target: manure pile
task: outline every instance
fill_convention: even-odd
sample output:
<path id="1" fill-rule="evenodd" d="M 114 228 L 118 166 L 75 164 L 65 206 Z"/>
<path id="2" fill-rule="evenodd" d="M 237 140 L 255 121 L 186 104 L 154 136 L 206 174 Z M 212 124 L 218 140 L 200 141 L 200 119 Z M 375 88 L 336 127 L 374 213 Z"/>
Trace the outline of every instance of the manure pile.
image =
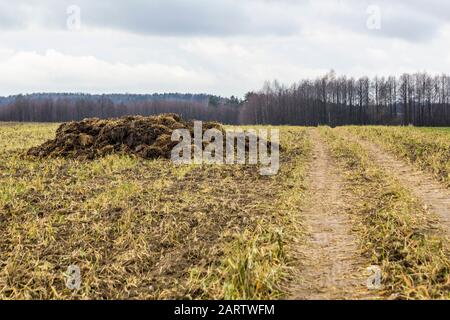
<path id="1" fill-rule="evenodd" d="M 179 143 L 171 141 L 172 132 L 177 129 L 189 129 L 193 135 L 194 125 L 193 121 L 184 121 L 180 116 L 173 114 L 164 114 L 162 115 L 145 117 L 141 116 L 130 116 L 114 119 L 100 119 L 94 118 L 81 121 L 64 123 L 56 130 L 56 139 L 48 141 L 41 145 L 30 149 L 27 155 L 39 157 L 60 157 L 84 159 L 93 159 L 114 153 L 133 154 L 146 159 L 165 158 L 169 159 L 171 155 L 171 150 Z M 223 131 L 222 125 L 214 122 L 203 122 L 203 131 L 213 128 Z"/>

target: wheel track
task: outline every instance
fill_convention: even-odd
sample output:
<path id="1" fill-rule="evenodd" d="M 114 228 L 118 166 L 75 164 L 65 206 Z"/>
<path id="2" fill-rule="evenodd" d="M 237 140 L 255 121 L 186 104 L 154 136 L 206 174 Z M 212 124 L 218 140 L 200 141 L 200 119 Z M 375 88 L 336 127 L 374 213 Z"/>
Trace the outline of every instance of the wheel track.
<path id="1" fill-rule="evenodd" d="M 441 226 L 446 232 L 449 237 L 450 234 L 450 190 L 447 189 L 438 182 L 429 174 L 417 170 L 416 168 L 402 160 L 397 159 L 395 156 L 384 150 L 376 144 L 367 140 L 358 138 L 349 134 L 345 133 L 348 138 L 358 143 L 368 151 L 370 157 L 380 166 L 396 179 L 407 189 L 411 192 L 413 196 L 423 203 L 427 210 L 439 217 Z"/>
<path id="2" fill-rule="evenodd" d="M 364 268 L 368 266 L 358 254 L 357 240 L 351 229 L 352 223 L 346 212 L 346 205 L 351 202 L 350 196 L 343 190 L 343 180 L 337 166 L 332 160 L 325 145 L 316 129 L 311 129 L 310 134 L 314 146 L 313 157 L 308 178 L 310 189 L 308 202 L 301 214 L 301 218 L 308 230 L 308 238 L 305 243 L 299 246 L 296 253 L 299 262 L 297 279 L 290 289 L 291 299 L 306 299 L 310 300 L 327 299 L 350 299 L 367 298 L 369 294 L 365 286 Z"/>

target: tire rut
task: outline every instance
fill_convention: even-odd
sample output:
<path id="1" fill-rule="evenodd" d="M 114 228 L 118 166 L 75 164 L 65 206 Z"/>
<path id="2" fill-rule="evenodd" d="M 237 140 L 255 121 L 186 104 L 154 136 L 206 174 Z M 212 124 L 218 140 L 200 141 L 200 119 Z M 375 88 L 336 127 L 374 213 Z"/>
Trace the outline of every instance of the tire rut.
<path id="1" fill-rule="evenodd" d="M 375 161 L 391 175 L 397 179 L 401 184 L 411 192 L 413 196 L 423 203 L 427 210 L 439 217 L 441 226 L 446 232 L 450 236 L 450 190 L 447 189 L 434 179 L 431 175 L 418 170 L 413 166 L 402 160 L 397 159 L 395 156 L 385 151 L 378 145 L 370 141 L 354 137 L 353 139 L 368 151 L 370 157 Z"/>
<path id="2" fill-rule="evenodd" d="M 308 233 L 308 240 L 297 248 L 296 254 L 299 265 L 297 269 L 298 273 L 297 277 L 290 289 L 291 299 L 319 300 L 336 299 L 350 299 L 367 298 L 369 293 L 365 286 L 364 270 L 367 265 L 359 254 L 356 236 L 352 232 L 352 223 L 350 218 L 346 213 L 346 205 L 351 202 L 350 197 L 344 190 L 344 183 L 337 165 L 333 162 L 323 141 L 316 129 L 312 129 L 310 135 L 314 145 L 313 158 L 308 177 L 308 185 L 310 186 L 309 199 L 301 214 L 301 219 L 306 226 Z"/>

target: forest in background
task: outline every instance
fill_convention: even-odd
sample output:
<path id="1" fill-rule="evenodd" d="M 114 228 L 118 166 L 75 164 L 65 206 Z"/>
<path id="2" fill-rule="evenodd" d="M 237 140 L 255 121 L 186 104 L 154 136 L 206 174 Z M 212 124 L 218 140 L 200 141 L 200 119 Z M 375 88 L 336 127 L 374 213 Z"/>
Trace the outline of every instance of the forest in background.
<path id="1" fill-rule="evenodd" d="M 317 125 L 405 125 L 428 126 L 450 126 L 450 76 L 444 75 L 432 76 L 426 73 L 404 74 L 399 77 L 375 77 L 371 79 L 367 77 L 356 78 L 337 75 L 332 71 L 322 77 L 314 79 L 305 79 L 289 86 L 283 85 L 277 81 L 267 82 L 261 90 L 247 93 L 244 100 L 235 97 L 227 98 L 203 94 L 163 94 L 141 95 L 121 94 L 99 95 L 73 94 L 44 94 L 22 95 L 4 98 L 0 98 L 0 121 L 58 122 L 76 120 L 91 117 L 107 118 L 138 114 L 145 115 L 164 113 L 178 113 L 187 119 L 214 120 L 229 124 Z"/>
<path id="2" fill-rule="evenodd" d="M 21 95 L 0 99 L 0 121 L 37 122 L 62 122 L 94 117 L 101 118 L 111 118 L 129 115 L 141 115 L 145 116 L 164 113 L 176 113 L 187 119 L 196 119 L 206 121 L 219 121 L 231 124 L 238 124 L 240 100 L 234 97 L 228 98 L 203 94 L 184 94 L 174 93 L 143 95 L 135 94 L 109 94 L 101 95 L 58 93 Z"/>

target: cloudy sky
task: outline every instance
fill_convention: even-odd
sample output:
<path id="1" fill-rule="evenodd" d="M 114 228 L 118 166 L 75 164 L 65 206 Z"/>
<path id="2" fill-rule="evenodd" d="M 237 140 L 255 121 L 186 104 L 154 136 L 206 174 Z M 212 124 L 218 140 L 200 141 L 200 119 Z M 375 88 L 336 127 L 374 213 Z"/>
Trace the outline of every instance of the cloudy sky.
<path id="1" fill-rule="evenodd" d="M 169 0 L 70 0 L 12 1 L 0 0 L 0 95 L 37 92 L 61 92 L 118 93 L 189 92 L 244 96 L 247 91 L 259 89 L 265 80 L 277 79 L 286 84 L 307 77 L 315 77 L 333 69 L 339 74 L 357 76 L 364 75 L 396 75 L 404 72 L 427 71 L 431 73 L 450 73 L 450 2 L 442 0 L 373 0 Z"/>

